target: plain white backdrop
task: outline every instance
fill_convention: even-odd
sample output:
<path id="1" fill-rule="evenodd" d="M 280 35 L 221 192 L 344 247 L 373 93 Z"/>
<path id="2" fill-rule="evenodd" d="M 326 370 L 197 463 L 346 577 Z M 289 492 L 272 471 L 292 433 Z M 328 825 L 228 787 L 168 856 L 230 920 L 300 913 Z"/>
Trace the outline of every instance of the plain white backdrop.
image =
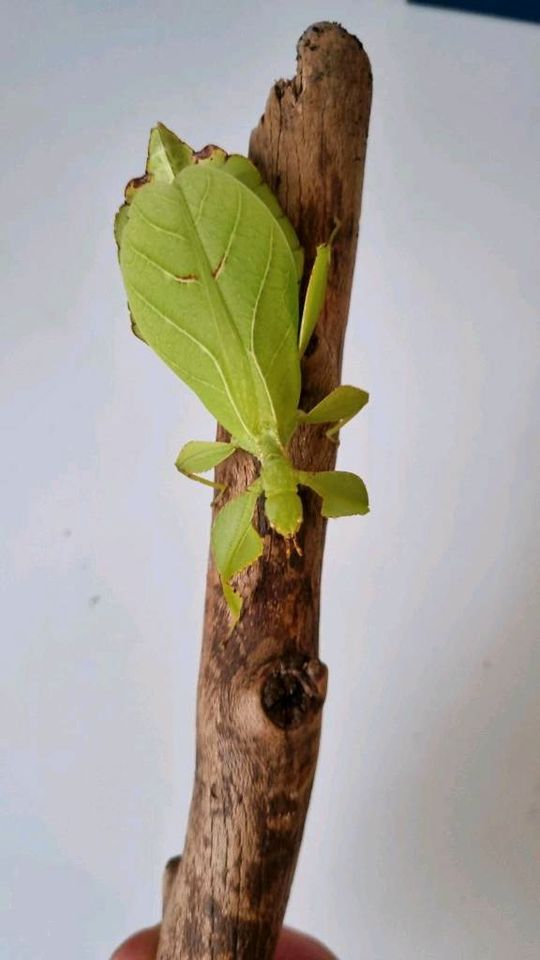
<path id="1" fill-rule="evenodd" d="M 213 437 L 214 425 L 197 400 L 130 332 L 112 238 L 112 219 L 128 177 L 142 173 L 148 129 L 159 118 L 198 148 L 211 141 L 244 152 L 273 80 L 294 73 L 294 45 L 303 29 L 317 19 L 337 19 L 361 38 L 372 59 L 375 84 L 358 263 L 345 354 L 344 379 L 370 389 L 373 402 L 343 434 L 339 464 L 365 476 L 374 506 L 368 518 L 331 522 L 326 553 L 321 637 L 330 683 L 319 769 L 287 920 L 325 939 L 342 960 L 530 960 L 540 956 L 540 661 L 538 641 L 539 296 L 538 231 L 540 141 L 538 107 L 540 31 L 529 25 L 410 6 L 400 0 L 229 2 L 18 2 L 3 16 L 2 307 L 2 732 L 6 739 L 2 842 L 2 960 L 105 960 L 123 936 L 158 917 L 160 876 L 166 859 L 181 848 L 192 782 L 195 691 L 209 525 L 209 494 L 176 474 L 172 463 L 184 440 Z"/>

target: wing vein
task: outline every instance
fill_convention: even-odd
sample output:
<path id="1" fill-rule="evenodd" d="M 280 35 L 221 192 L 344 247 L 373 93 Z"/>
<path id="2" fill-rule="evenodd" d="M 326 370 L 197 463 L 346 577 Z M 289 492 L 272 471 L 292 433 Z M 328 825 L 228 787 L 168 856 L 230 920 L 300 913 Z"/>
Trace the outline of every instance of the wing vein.
<path id="1" fill-rule="evenodd" d="M 187 237 L 175 230 L 170 230 L 157 224 L 156 222 L 144 214 L 138 205 L 133 204 L 131 210 L 147 224 L 158 232 L 189 242 Z"/>
<path id="2" fill-rule="evenodd" d="M 132 283 L 131 289 L 135 295 L 151 310 L 161 318 L 165 323 L 173 328 L 178 333 L 197 345 L 203 353 L 207 355 L 214 365 L 223 384 L 224 392 L 227 396 L 232 407 L 239 417 L 240 422 L 244 423 L 239 415 L 232 396 L 217 359 L 211 351 L 195 337 L 180 327 L 146 298 Z"/>
<path id="3" fill-rule="evenodd" d="M 266 379 L 264 375 L 257 356 L 255 352 L 255 329 L 257 320 L 260 301 L 267 279 L 273 255 L 274 245 L 274 231 L 272 226 L 270 233 L 270 242 L 265 269 L 260 282 L 251 317 L 251 354 L 270 405 L 275 423 L 277 419 L 274 403 L 268 387 Z"/>
<path id="4" fill-rule="evenodd" d="M 163 266 L 156 260 L 150 257 L 137 247 L 130 241 L 128 241 L 127 246 L 139 257 L 158 269 L 165 275 L 178 282 L 178 276 L 174 273 Z M 198 278 L 194 278 L 194 282 L 198 282 Z"/>
<path id="5" fill-rule="evenodd" d="M 236 239 L 242 211 L 242 200 L 240 188 L 237 186 L 236 190 L 237 200 L 237 209 L 234 224 L 225 250 L 218 266 L 216 274 L 213 273 L 213 279 L 217 281 L 218 277 L 222 275 L 234 241 Z"/>
<path id="6" fill-rule="evenodd" d="M 268 364 L 267 370 L 269 371 L 273 366 L 277 358 L 283 347 L 292 334 L 292 329 L 289 327 L 287 327 L 280 343 L 274 352 L 273 356 Z"/>
<path id="7" fill-rule="evenodd" d="M 181 181 L 179 178 L 177 185 L 181 194 L 186 212 L 191 221 L 194 236 L 200 259 L 204 259 L 204 265 L 207 275 L 207 283 L 201 285 L 213 318 L 217 336 L 220 340 L 220 325 L 216 311 L 215 296 L 217 296 L 221 308 L 225 313 L 239 341 L 241 347 L 241 339 L 228 306 L 217 283 L 213 277 L 211 263 L 202 238 L 197 229 L 197 222 L 192 213 L 181 185 Z M 227 394 L 237 417 L 248 437 L 254 439 L 253 433 L 247 425 L 235 401 L 230 387 L 220 369 L 220 376 L 227 390 Z M 199 205 L 197 217 L 201 214 L 203 204 L 210 191 L 211 177 L 206 174 L 207 185 Z M 216 292 L 214 297 L 211 291 Z"/>
<path id="8" fill-rule="evenodd" d="M 201 218 L 204 205 L 208 197 L 210 190 L 211 179 L 207 175 L 206 180 L 206 185 L 205 190 L 200 200 L 196 215 L 193 218 L 193 222 L 195 226 L 197 226 Z"/>

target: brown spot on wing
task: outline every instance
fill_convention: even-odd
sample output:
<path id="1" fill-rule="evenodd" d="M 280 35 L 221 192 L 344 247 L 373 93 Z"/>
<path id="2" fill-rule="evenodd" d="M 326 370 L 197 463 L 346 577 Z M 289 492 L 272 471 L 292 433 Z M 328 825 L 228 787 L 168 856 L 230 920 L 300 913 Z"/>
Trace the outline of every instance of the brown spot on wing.
<path id="1" fill-rule="evenodd" d="M 180 283 L 191 283 L 199 281 L 199 277 L 194 274 L 190 274 L 182 276 L 175 276 L 175 280 Z"/>
<path id="2" fill-rule="evenodd" d="M 212 277 L 216 280 L 218 279 L 222 271 L 226 261 L 226 253 L 224 252 L 217 266 L 212 272 Z"/>
<path id="3" fill-rule="evenodd" d="M 193 157 L 195 163 L 199 162 L 199 161 L 208 159 L 214 152 L 218 151 L 223 153 L 227 158 L 228 154 L 223 149 L 214 144 L 209 144 L 198 151 L 194 152 Z"/>
<path id="4" fill-rule="evenodd" d="M 145 173 L 144 176 L 133 178 L 127 183 L 124 194 L 127 202 L 131 202 L 135 191 L 148 183 L 152 182 L 153 178 L 152 176 Z"/>

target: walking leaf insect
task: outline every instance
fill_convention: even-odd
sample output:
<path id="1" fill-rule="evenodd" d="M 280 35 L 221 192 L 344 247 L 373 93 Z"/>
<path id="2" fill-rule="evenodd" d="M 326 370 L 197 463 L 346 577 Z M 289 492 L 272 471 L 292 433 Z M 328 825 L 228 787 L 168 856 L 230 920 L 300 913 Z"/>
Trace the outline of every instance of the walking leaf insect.
<path id="1" fill-rule="evenodd" d="M 309 472 L 296 469 L 288 453 L 289 444 L 299 424 L 328 424 L 331 437 L 369 401 L 367 392 L 352 386 L 339 386 L 308 413 L 298 409 L 301 386 L 300 361 L 312 335 L 325 298 L 332 239 L 318 247 L 300 318 L 299 313 L 299 285 L 303 270 L 303 254 L 296 233 L 267 185 L 249 159 L 212 146 L 197 153 L 161 124 L 151 130 L 146 174 L 126 187 L 126 201 L 117 214 L 114 232 L 134 330 L 194 392 L 230 435 L 230 442 L 189 441 L 180 452 L 175 466 L 187 476 L 212 486 L 220 486 L 200 476 L 224 461 L 238 448 L 257 458 L 261 469 L 255 482 L 219 510 L 211 534 L 213 556 L 234 626 L 240 615 L 243 600 L 232 584 L 235 576 L 255 562 L 263 551 L 263 540 L 252 524 L 257 499 L 263 494 L 265 514 L 271 528 L 292 542 L 302 523 L 302 504 L 297 487 L 309 487 L 320 496 L 322 516 L 335 517 L 368 513 L 368 495 L 363 481 L 353 473 L 338 471 Z"/>

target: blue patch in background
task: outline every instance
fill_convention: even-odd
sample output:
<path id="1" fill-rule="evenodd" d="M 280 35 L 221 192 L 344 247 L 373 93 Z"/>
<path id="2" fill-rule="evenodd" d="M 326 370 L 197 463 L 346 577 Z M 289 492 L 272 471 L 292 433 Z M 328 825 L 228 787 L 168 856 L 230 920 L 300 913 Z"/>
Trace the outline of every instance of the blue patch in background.
<path id="1" fill-rule="evenodd" d="M 450 0 L 408 0 L 409 3 L 453 10 L 497 16 L 535 23 L 540 23 L 540 0 L 490 0 L 458 0 L 454 2 Z"/>

